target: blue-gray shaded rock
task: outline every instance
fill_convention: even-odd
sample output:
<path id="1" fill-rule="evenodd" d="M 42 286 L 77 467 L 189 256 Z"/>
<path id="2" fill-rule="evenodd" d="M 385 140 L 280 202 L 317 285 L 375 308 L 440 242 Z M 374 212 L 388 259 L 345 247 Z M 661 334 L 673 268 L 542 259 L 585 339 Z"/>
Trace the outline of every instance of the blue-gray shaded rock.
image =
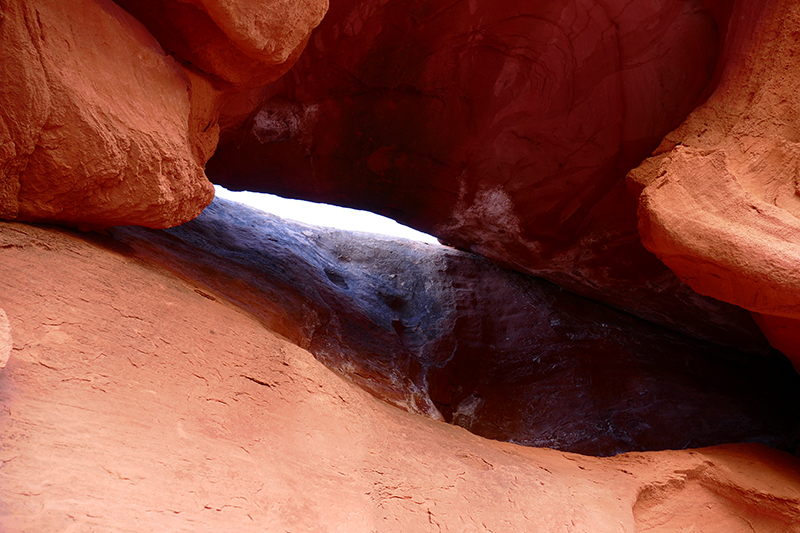
<path id="1" fill-rule="evenodd" d="M 800 422 L 800 378 L 782 356 L 758 357 L 692 339 L 572 294 L 548 282 L 498 267 L 475 255 L 446 247 L 314 227 L 282 219 L 218 198 L 197 220 L 163 232 L 130 227 L 114 228 L 113 236 L 140 256 L 165 265 L 208 286 L 208 297 L 223 296 L 260 319 L 269 327 L 312 352 L 319 360 L 380 398 L 411 411 L 446 420 L 490 438 L 597 455 L 608 455 L 626 451 L 707 446 L 726 442 L 757 441 L 795 452 Z"/>

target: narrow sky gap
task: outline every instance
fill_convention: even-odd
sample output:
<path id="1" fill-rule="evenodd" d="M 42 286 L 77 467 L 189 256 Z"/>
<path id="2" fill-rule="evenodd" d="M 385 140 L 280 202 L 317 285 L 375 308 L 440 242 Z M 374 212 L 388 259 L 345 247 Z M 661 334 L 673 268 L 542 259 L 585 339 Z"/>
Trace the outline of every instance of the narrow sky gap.
<path id="1" fill-rule="evenodd" d="M 370 212 L 330 205 L 285 198 L 269 194 L 246 191 L 230 191 L 219 185 L 215 185 L 216 195 L 222 198 L 248 205 L 256 209 L 285 218 L 309 224 L 351 231 L 357 231 L 403 238 L 433 244 L 440 244 L 436 238 L 403 225 L 389 218 Z"/>

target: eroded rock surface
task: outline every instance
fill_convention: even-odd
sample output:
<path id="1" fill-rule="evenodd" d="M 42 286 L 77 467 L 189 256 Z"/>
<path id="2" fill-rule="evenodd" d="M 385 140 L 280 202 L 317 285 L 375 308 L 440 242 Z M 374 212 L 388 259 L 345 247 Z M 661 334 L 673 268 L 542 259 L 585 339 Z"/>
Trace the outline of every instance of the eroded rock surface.
<path id="1" fill-rule="evenodd" d="M 357 533 L 487 529 L 498 532 L 537 530 L 570 533 L 670 533 L 685 527 L 729 533 L 800 532 L 800 461 L 760 445 L 737 445 L 693 450 L 630 454 L 601 459 L 486 440 L 452 426 L 414 416 L 386 405 L 331 373 L 305 351 L 268 332 L 259 321 L 215 296 L 205 287 L 167 271 L 116 240 L 55 229 L 2 222 L 0 228 L 0 297 L 15 335 L 14 351 L 0 375 L 0 529 L 38 533 L 69 530 L 218 532 L 346 530 Z"/>
<path id="2" fill-rule="evenodd" d="M 225 184 L 264 189 L 380 210 L 518 271 L 543 275 L 567 290 L 452 249 L 390 242 L 282 223 L 218 201 L 197 220 L 169 232 L 119 227 L 110 236 L 13 223 L 0 223 L 0 529 L 4 531 L 261 531 L 267 530 L 426 531 L 457 530 L 599 532 L 800 532 L 800 462 L 758 443 L 600 458 L 518 446 L 479 436 L 596 455 L 750 440 L 798 453 L 800 380 L 779 357 L 755 357 L 720 345 L 772 356 L 749 314 L 718 299 L 747 307 L 774 346 L 800 361 L 798 262 L 797 50 L 800 9 L 789 1 L 553 0 L 542 2 L 342 0 L 310 42 L 309 33 L 325 11 L 326 0 L 120 0 L 48 0 L 0 0 L 0 218 L 94 227 L 133 223 L 157 228 L 179 224 L 197 215 L 214 194 L 202 171 L 222 131 L 224 147 L 209 169 Z M 623 176 L 713 92 L 700 108 L 624 184 Z M 646 244 L 701 297 L 641 246 L 636 223 Z M 265 88 L 292 65 L 309 41 L 307 52 L 289 76 Z M 593 298 L 650 321 L 637 319 L 576 295 Z M 373 396 L 429 417 L 417 417 L 379 402 Z"/>
<path id="3" fill-rule="evenodd" d="M 27 221 L 44 221 L 96 229 L 125 223 L 159 228 L 175 226 L 193 218 L 213 199 L 213 189 L 203 169 L 216 147 L 222 126 L 236 125 L 255 109 L 263 95 L 262 86 L 278 78 L 293 64 L 328 5 L 325 0 L 298 0 L 294 2 L 199 1 L 117 2 L 139 18 L 143 25 L 111 0 L 4 0 L 0 5 L 0 181 L 0 218 Z"/>
<path id="4" fill-rule="evenodd" d="M 328 0 L 321 0 L 119 0 L 117 3 L 134 15 L 182 65 L 213 83 L 220 93 L 214 109 L 213 122 L 223 132 L 237 128 L 262 104 L 266 94 L 266 85 L 276 80 L 294 64 L 305 47 L 311 32 L 320 22 L 328 7 Z"/>
<path id="5" fill-rule="evenodd" d="M 695 341 L 566 292 L 548 282 L 497 267 L 477 256 L 448 248 L 295 224 L 219 198 L 196 220 L 167 232 L 115 227 L 112 234 L 141 254 L 199 281 L 258 317 L 272 329 L 305 348 L 330 367 L 381 398 L 406 409 L 463 426 L 480 435 L 535 446 L 545 446 L 587 454 L 608 455 L 626 451 L 694 447 L 727 442 L 756 441 L 794 451 L 800 432 L 800 379 L 781 356 L 765 359 Z"/>
<path id="6" fill-rule="evenodd" d="M 800 367 L 800 186 L 800 125 L 797 58 L 800 54 L 800 7 L 795 1 L 737 2 L 733 38 L 725 55 L 725 67 L 719 87 L 707 103 L 694 112 L 680 128 L 668 135 L 654 156 L 629 175 L 632 188 L 642 192 L 640 199 L 640 228 L 644 244 L 697 292 L 737 304 L 763 316 L 758 319 L 773 344 L 785 352 Z"/>
<path id="7" fill-rule="evenodd" d="M 318 25 L 327 9 L 327 0 L 190 0 L 148 0 L 142 1 L 120 0 L 116 2 L 138 18 L 170 53 L 203 72 L 240 89 L 252 89 L 272 82 L 289 69 L 302 51 L 313 28 Z"/>
<path id="8" fill-rule="evenodd" d="M 544 2 L 406 1 L 345 0 L 334 4 L 294 69 L 270 88 L 269 100 L 253 118 L 243 137 L 227 139 L 207 166 L 213 180 L 228 187 L 262 190 L 378 211 L 520 271 L 542 276 L 569 290 L 693 336 L 753 351 L 764 351 L 766 343 L 747 313 L 694 293 L 640 244 L 634 196 L 625 187 L 624 175 L 650 154 L 665 134 L 677 126 L 707 94 L 727 28 L 730 3 L 701 1 L 553 0 Z"/>
<path id="9" fill-rule="evenodd" d="M 213 199 L 213 188 L 204 175 L 203 166 L 213 150 L 201 149 L 199 139 L 190 134 L 190 83 L 180 66 L 171 58 L 135 19 L 108 0 L 4 0 L 0 5 L 0 147 L 0 218 L 30 221 L 50 221 L 98 228 L 124 223 L 167 228 L 194 218 Z"/>

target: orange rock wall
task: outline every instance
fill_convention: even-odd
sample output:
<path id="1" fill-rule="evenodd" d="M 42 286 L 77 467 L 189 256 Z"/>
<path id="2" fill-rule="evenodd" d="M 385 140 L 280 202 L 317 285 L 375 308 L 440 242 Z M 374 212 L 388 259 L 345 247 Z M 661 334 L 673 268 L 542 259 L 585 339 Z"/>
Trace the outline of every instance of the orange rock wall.
<path id="1" fill-rule="evenodd" d="M 771 342 L 800 365 L 800 217 L 800 123 L 797 58 L 800 54 L 800 7 L 794 2 L 778 0 L 760 3 L 738 3 L 732 21 L 732 38 L 724 55 L 725 61 L 719 86 L 707 103 L 696 110 L 678 129 L 667 136 L 654 156 L 628 175 L 632 189 L 641 193 L 639 206 L 640 228 L 644 244 L 696 291 L 752 310 Z"/>
<path id="2" fill-rule="evenodd" d="M 708 420 L 736 430 L 736 441 L 762 438 L 762 425 L 789 413 L 771 442 L 797 448 L 791 401 L 772 408 L 772 394 L 794 398 L 790 380 L 768 379 L 738 395 L 724 392 L 757 374 L 746 369 L 776 366 L 751 356 L 769 352 L 765 338 L 800 365 L 798 70 L 800 8 L 793 0 L 569 0 L 485 2 L 474 0 L 340 0 L 313 34 L 328 6 L 326 0 L 0 0 L 0 218 L 92 229 L 131 223 L 160 229 L 192 220 L 210 203 L 214 192 L 204 172 L 224 184 L 372 208 L 434 233 L 453 245 L 695 338 L 687 340 L 603 308 L 531 279 L 517 284 L 484 284 L 485 295 L 468 292 L 464 279 L 480 272 L 455 261 L 440 275 L 461 283 L 453 300 L 452 359 L 428 372 L 430 402 L 441 416 L 498 439 L 536 433 L 540 423 L 585 430 L 582 451 L 612 454 L 650 409 L 685 428 Z M 390 323 L 382 337 L 338 270 L 314 271 L 308 286 L 273 275 L 286 299 L 267 300 L 250 278 L 227 277 L 198 259 L 216 253 L 185 242 L 186 256 L 137 236 L 156 233 L 127 229 L 128 240 L 6 221 L 0 228 L 0 531 L 261 531 L 268 530 L 641 532 L 800 533 L 800 465 L 798 458 L 755 444 L 593 458 L 487 440 L 450 425 L 410 415 L 376 400 L 264 326 L 264 310 L 343 375 L 401 398 L 422 374 L 408 353 L 421 336 L 394 297 L 384 301 Z M 659 379 L 644 392 L 667 391 L 661 403 L 637 408 L 634 393 L 654 366 L 681 379 Z M 736 363 L 714 372 L 715 354 L 735 352 L 695 340 L 737 346 Z M 586 392 L 606 394 L 589 423 L 570 412 L 584 413 Z M 550 348 L 550 366 L 536 376 L 533 360 Z M 509 316 L 544 293 L 548 304 Z M 610 366 L 607 358 L 628 354 L 645 357 Z M 502 331 L 533 332 L 518 344 Z M 309 326 L 299 319 L 316 313 L 325 319 Z M 386 338 L 382 351 L 363 349 Z M 733 415 L 748 412 L 747 426 Z"/>

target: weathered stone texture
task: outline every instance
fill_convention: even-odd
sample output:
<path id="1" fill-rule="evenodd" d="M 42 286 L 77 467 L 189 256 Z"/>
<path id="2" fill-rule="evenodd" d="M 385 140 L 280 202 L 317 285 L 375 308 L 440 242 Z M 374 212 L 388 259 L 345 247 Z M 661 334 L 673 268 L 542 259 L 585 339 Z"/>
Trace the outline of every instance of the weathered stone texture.
<path id="1" fill-rule="evenodd" d="M 45 221 L 89 227 L 103 227 L 128 222 L 151 227 L 169 227 L 195 217 L 213 199 L 213 188 L 204 175 L 203 165 L 211 150 L 198 150 L 190 135 L 190 86 L 182 69 L 132 17 L 108 0 L 40 1 L 4 0 L 0 6 L 0 77 L 4 86 L 0 96 L 0 217 L 29 221 Z"/>
<path id="2" fill-rule="evenodd" d="M 744 444 L 692 450 L 629 454 L 603 459 L 489 441 L 456 427 L 409 414 L 380 402 L 330 372 L 308 353 L 265 330 L 263 325 L 198 283 L 170 273 L 123 244 L 105 237 L 3 222 L 0 226 L 0 297 L 15 335 L 15 348 L 0 378 L 0 530 L 45 533 L 63 530 L 237 532 L 346 530 L 354 533 L 489 529 L 501 533 L 532 529 L 568 533 L 670 533 L 692 527 L 707 533 L 800 532 L 800 464 L 796 458 L 760 445 Z"/>
<path id="3" fill-rule="evenodd" d="M 795 1 L 737 2 L 730 42 L 725 53 L 720 85 L 710 99 L 664 140 L 654 156 L 630 174 L 631 188 L 640 192 L 640 227 L 643 243 L 697 292 L 737 304 L 764 317 L 759 319 L 772 343 L 800 364 L 800 267 L 800 123 L 797 58 L 800 54 L 800 6 Z"/>
<path id="4" fill-rule="evenodd" d="M 730 3 L 699 1 L 555 0 L 546 2 L 400 1 L 347 0 L 334 4 L 296 66 L 270 89 L 267 101 L 239 137 L 229 136 L 209 163 L 208 173 L 219 184 L 376 210 L 511 268 L 546 278 L 566 289 L 687 334 L 757 352 L 765 350 L 765 340 L 748 314 L 695 293 L 641 245 L 637 229 L 636 198 L 626 189 L 624 175 L 643 160 L 709 94 L 728 22 Z"/>
<path id="5" fill-rule="evenodd" d="M 261 319 L 268 327 L 312 352 L 319 360 L 379 398 L 413 412 L 454 423 L 485 437 L 594 455 L 610 455 L 626 451 L 697 447 L 725 442 L 758 441 L 794 452 L 800 437 L 800 378 L 778 353 L 770 360 L 686 338 L 592 301 L 571 294 L 543 280 L 500 268 L 477 256 L 445 247 L 326 229 L 294 223 L 218 198 L 195 221 L 164 232 L 127 228 L 113 228 L 113 236 L 150 258 L 203 283 Z"/>

